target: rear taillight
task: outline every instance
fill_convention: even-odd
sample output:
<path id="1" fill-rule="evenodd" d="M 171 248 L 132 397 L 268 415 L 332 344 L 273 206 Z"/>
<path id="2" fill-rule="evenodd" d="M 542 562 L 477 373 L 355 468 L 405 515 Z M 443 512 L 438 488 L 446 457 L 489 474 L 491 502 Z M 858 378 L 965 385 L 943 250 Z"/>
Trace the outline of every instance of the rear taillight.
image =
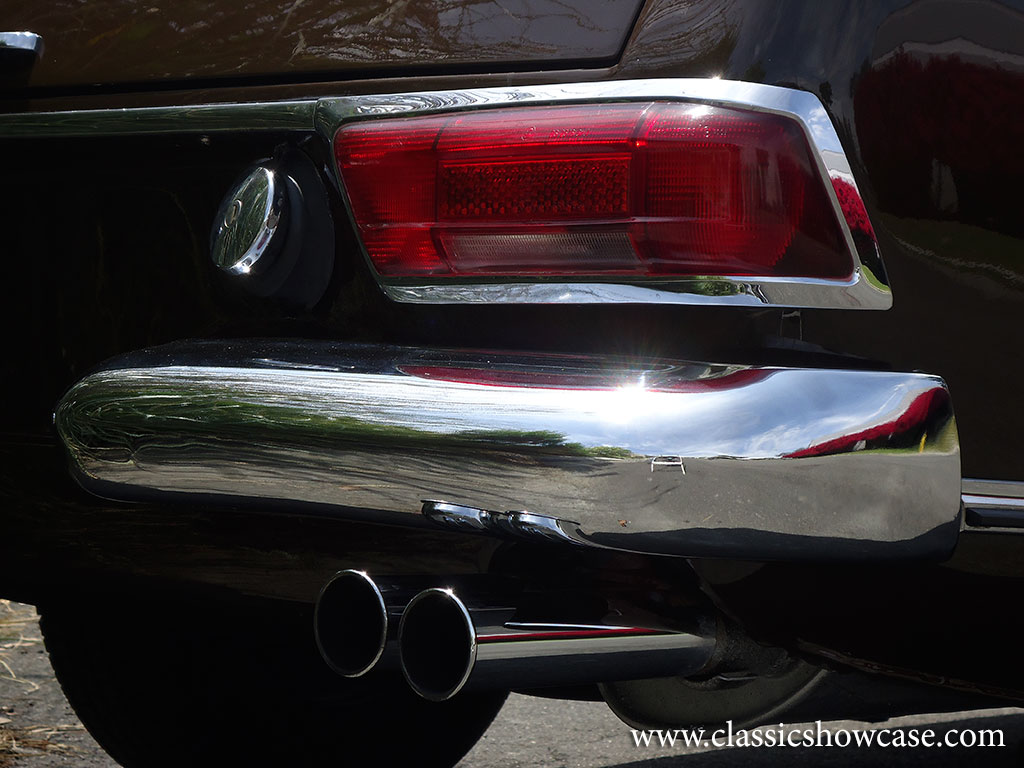
<path id="1" fill-rule="evenodd" d="M 771 113 L 680 103 L 650 102 L 507 108 L 351 123 L 338 130 L 335 143 L 337 161 L 363 243 L 377 272 L 384 277 L 574 277 L 626 275 L 634 277 L 750 276 L 848 279 L 855 268 L 835 210 L 803 130 L 797 120 Z"/>

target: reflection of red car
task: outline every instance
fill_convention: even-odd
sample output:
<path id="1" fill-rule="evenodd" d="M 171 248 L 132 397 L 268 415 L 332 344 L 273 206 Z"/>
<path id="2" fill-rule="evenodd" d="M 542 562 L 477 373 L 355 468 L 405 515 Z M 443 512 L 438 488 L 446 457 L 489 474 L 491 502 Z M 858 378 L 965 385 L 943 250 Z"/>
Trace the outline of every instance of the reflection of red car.
<path id="1" fill-rule="evenodd" d="M 914 398 L 896 418 L 854 433 L 844 435 L 813 445 L 790 454 L 793 457 L 817 455 L 827 455 L 847 450 L 863 450 L 880 445 L 887 445 L 899 442 L 909 446 L 923 446 L 927 439 L 928 424 L 935 424 L 935 419 L 949 408 L 949 396 L 945 389 L 933 389 Z"/>
<path id="2" fill-rule="evenodd" d="M 843 210 L 849 223 L 852 234 L 856 237 L 859 235 L 868 237 L 874 240 L 876 236 L 863 202 L 857 190 L 847 181 L 839 177 L 832 177 L 832 183 L 838 198 L 839 204 Z"/>
<path id="3" fill-rule="evenodd" d="M 533 388 L 570 389 L 597 391 L 611 391 L 640 388 L 646 392 L 701 392 L 735 388 L 750 381 L 764 379 L 771 371 L 746 368 L 731 369 L 723 366 L 694 366 L 695 370 L 688 371 L 669 364 L 655 365 L 646 370 L 625 368 L 616 376 L 609 376 L 607 371 L 567 370 L 559 366 L 560 360 L 548 370 L 541 366 L 511 370 L 492 367 L 463 367 L 428 365 L 403 365 L 401 371 L 413 376 L 461 383 L 497 386 L 521 386 Z"/>
<path id="4" fill-rule="evenodd" d="M 928 708 L 975 708 L 1024 700 L 1014 602 L 1023 572 L 1024 475 L 1019 464 L 1022 270 L 1023 12 L 1014 3 L 917 0 L 899 9 L 674 0 L 449 0 L 215 4 L 55 1 L 0 9 L 0 88 L 7 336 L 0 488 L 0 595 L 39 604 L 53 665 L 82 720 L 117 760 L 128 765 L 395 763 L 455 764 L 486 728 L 509 691 L 605 700 L 624 721 L 646 728 L 833 718 L 881 718 Z M 103 636 L 87 631 L 97 595 L 129 606 Z"/>

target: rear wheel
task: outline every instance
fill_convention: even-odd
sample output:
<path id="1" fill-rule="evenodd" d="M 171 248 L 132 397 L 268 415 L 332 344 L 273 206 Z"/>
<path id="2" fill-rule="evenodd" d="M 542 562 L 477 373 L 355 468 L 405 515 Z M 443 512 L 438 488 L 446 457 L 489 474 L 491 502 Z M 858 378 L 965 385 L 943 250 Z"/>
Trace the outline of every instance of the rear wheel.
<path id="1" fill-rule="evenodd" d="M 318 656 L 312 633 L 312 609 L 306 606 L 147 598 L 128 600 L 92 598 L 41 604 L 41 623 L 55 672 L 72 706 L 98 742 L 124 767 L 260 765 L 360 766 L 374 763 L 453 766 L 487 728 L 505 700 L 505 693 L 465 695 L 443 703 L 428 702 L 414 695 L 398 674 L 374 673 L 353 681 L 335 675 Z"/>

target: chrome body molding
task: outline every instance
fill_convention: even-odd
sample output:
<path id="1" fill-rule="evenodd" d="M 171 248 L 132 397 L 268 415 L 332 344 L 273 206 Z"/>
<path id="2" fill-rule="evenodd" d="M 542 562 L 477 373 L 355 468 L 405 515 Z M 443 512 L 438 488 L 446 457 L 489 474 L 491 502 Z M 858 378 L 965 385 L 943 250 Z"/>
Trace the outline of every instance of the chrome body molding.
<path id="1" fill-rule="evenodd" d="M 978 528 L 993 532 L 1024 533 L 1024 483 L 1020 482 L 971 479 L 965 478 L 962 483 L 963 493 L 962 498 L 965 509 L 965 522 L 969 528 Z"/>
<path id="2" fill-rule="evenodd" d="M 76 384 L 60 402 L 54 417 L 76 475 L 87 490 L 114 499 L 256 502 L 352 519 L 419 525 L 667 555 L 787 559 L 945 557 L 955 546 L 961 524 L 959 444 L 947 389 L 939 378 L 923 374 L 736 366 L 698 363 L 431 351 L 327 344 L 196 342 L 151 350 L 116 359 Z"/>
<path id="3" fill-rule="evenodd" d="M 1024 498 L 988 496 L 984 495 L 965 494 L 962 496 L 965 507 L 983 509 L 999 508 L 1020 510 L 1024 513 Z"/>
<path id="4" fill-rule="evenodd" d="M 578 281 L 561 278 L 511 281 L 499 278 L 464 279 L 410 278 L 380 281 L 384 292 L 395 301 L 417 303 L 543 303 L 547 304 L 640 303 L 863 309 L 889 309 L 892 298 L 873 231 L 856 221 L 866 221 L 862 199 L 834 126 L 819 98 L 809 92 L 754 83 L 709 79 L 648 79 L 414 93 L 361 95 L 303 101 L 0 115 L 0 137 L 27 137 L 216 132 L 262 130 L 317 131 L 326 142 L 332 142 L 339 127 L 350 121 L 524 105 L 663 100 L 746 109 L 784 115 L 797 121 L 807 136 L 853 261 L 853 274 L 848 280 L 765 277 L 614 278 Z M 843 188 L 845 204 L 840 202 L 835 186 Z"/>
<path id="5" fill-rule="evenodd" d="M 217 104 L 169 107 L 157 107 L 0 114 L 0 138 L 37 138 L 194 133 L 198 134 L 245 131 L 296 131 L 313 133 L 316 100 Z"/>
<path id="6" fill-rule="evenodd" d="M 893 302 L 873 231 L 858 226 L 856 240 L 851 226 L 855 219 L 841 205 L 834 185 L 841 185 L 861 215 L 864 205 L 840 141 L 822 102 L 812 93 L 762 84 L 712 79 L 652 79 L 648 80 L 595 82 L 320 99 L 316 109 L 317 129 L 332 142 L 339 125 L 355 120 L 402 117 L 451 111 L 530 105 L 659 100 L 746 109 L 782 115 L 797 121 L 807 137 L 855 266 L 850 280 L 709 276 L 668 279 L 611 278 L 605 281 L 576 282 L 560 278 L 537 281 L 426 279 L 381 280 L 384 290 L 395 301 L 427 303 L 656 303 L 873 309 L 888 309 Z"/>
<path id="7" fill-rule="evenodd" d="M 28 31 L 14 31 L 12 32 L 0 32 L 0 51 L 5 49 L 12 50 L 21 51 L 32 54 L 35 59 L 42 55 L 44 48 L 43 38 L 39 35 Z"/>
<path id="8" fill-rule="evenodd" d="M 962 482 L 962 490 L 965 495 L 995 497 L 1003 497 L 1009 499 L 1024 499 L 1024 482 L 1012 481 L 987 480 L 971 478 L 964 478 Z"/>

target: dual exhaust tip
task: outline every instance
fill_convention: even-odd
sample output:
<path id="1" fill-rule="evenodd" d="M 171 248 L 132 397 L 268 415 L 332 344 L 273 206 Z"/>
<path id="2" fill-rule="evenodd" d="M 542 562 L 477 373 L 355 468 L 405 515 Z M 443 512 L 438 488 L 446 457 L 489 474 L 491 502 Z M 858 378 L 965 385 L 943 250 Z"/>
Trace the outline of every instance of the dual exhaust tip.
<path id="1" fill-rule="evenodd" d="M 411 689 L 428 700 L 445 701 L 465 689 L 522 689 L 690 674 L 701 671 L 711 661 L 715 647 L 714 631 L 689 633 L 633 627 L 512 622 L 516 609 L 476 599 L 467 604 L 450 587 L 421 589 L 400 581 L 379 585 L 363 571 L 348 570 L 338 573 L 320 592 L 314 615 L 314 632 L 321 655 L 334 671 L 346 677 L 360 677 L 374 669 L 399 666 Z"/>
<path id="2" fill-rule="evenodd" d="M 401 667 L 406 680 L 415 692 L 427 699 L 441 701 L 449 699 L 463 689 L 473 672 L 477 656 L 477 635 L 470 612 L 451 589 L 429 588 L 414 596 L 403 613 L 398 636 L 398 643 Z"/>
<path id="3" fill-rule="evenodd" d="M 314 619 L 314 635 L 320 654 L 334 671 L 343 676 L 353 678 L 362 676 L 374 668 L 384 654 L 390 631 L 387 606 L 382 593 L 377 585 L 364 571 L 346 570 L 337 574 L 322 588 L 315 606 Z"/>
<path id="4" fill-rule="evenodd" d="M 390 607 L 381 589 L 364 571 L 347 570 L 339 573 L 321 589 L 314 612 L 314 632 L 317 645 L 324 660 L 336 673 L 349 678 L 361 677 L 377 667 L 387 655 L 387 661 L 398 660 L 406 680 L 419 695 L 432 700 L 444 700 L 452 697 L 462 688 L 473 669 L 476 655 L 476 635 L 470 612 L 451 589 L 431 588 L 417 592 L 406 602 L 393 593 Z"/>

